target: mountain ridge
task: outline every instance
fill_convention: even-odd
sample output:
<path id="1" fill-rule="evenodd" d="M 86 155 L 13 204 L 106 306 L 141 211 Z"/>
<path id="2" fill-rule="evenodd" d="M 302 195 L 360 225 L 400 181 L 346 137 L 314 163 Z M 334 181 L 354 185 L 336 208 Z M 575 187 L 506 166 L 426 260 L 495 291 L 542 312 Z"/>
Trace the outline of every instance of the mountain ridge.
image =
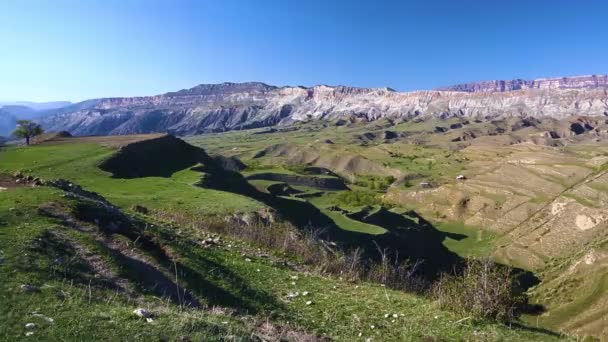
<path id="1" fill-rule="evenodd" d="M 186 135 L 279 125 L 312 120 L 348 120 L 371 121 L 384 118 L 409 120 L 414 117 L 465 117 L 482 119 L 521 116 L 562 118 L 574 115 L 593 116 L 608 116 L 608 76 L 579 76 L 575 77 L 515 82 L 509 81 L 490 81 L 472 86 L 458 85 L 446 88 L 451 90 L 424 90 L 408 92 L 398 92 L 390 88 L 370 88 L 318 85 L 310 87 L 294 86 L 278 87 L 259 82 L 203 84 L 187 89 L 150 96 L 105 98 L 90 100 L 49 112 L 41 122 L 46 129 L 56 131 L 67 130 L 77 135 L 129 134 L 166 132 L 181 135 Z"/>
<path id="2" fill-rule="evenodd" d="M 450 91 L 475 92 L 501 92 L 526 89 L 570 89 L 593 88 L 608 88 L 608 75 L 581 75 L 581 76 L 546 78 L 540 78 L 532 80 L 517 79 L 507 80 L 497 80 L 473 82 L 465 83 L 444 87 L 437 88 L 437 90 Z"/>

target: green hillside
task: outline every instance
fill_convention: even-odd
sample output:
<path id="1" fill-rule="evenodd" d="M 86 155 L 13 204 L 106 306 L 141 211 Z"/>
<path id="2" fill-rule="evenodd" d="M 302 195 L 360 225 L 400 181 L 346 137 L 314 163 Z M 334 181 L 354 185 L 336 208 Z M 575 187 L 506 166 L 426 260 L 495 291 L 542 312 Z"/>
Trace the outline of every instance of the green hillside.
<path id="1" fill-rule="evenodd" d="M 114 147 L 74 139 L 67 143 L 9 148 L 0 151 L 2 175 L 0 197 L 0 277 L 3 281 L 0 294 L 0 337 L 8 341 L 32 338 L 42 340 L 261 340 L 321 340 L 325 338 L 345 341 L 362 340 L 412 340 L 543 341 L 562 339 L 559 335 L 537 328 L 505 324 L 443 309 L 427 296 L 394 290 L 379 284 L 349 281 L 322 271 L 296 254 L 214 232 L 217 224 L 235 213 L 255 212 L 268 205 L 284 202 L 267 202 L 267 195 L 248 195 L 250 190 L 227 190 L 235 184 L 226 172 L 212 171 L 211 165 L 185 163 L 174 169 L 164 164 L 162 154 L 155 158 L 169 175 L 121 178 L 97 167 L 117 153 Z M 46 180 L 43 186 L 33 186 L 34 180 L 12 177 L 16 171 Z M 151 313 L 150 323 L 132 312 L 143 307 Z M 378 211 L 353 213 L 355 218 L 364 214 L 372 220 L 378 217 Z M 214 185 L 215 189 L 199 187 L 202 178 Z M 344 241 L 356 242 L 346 230 Z M 67 179 L 64 183 L 47 182 L 56 178 Z"/>

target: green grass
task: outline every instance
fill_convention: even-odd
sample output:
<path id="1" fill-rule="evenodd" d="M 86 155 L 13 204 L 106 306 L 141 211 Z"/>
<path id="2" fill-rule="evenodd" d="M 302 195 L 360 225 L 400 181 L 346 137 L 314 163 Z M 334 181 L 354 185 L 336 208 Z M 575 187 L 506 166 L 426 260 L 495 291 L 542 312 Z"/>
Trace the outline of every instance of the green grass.
<path id="1" fill-rule="evenodd" d="M 465 235 L 466 237 L 460 240 L 450 238 L 446 238 L 443 243 L 447 248 L 461 256 L 466 257 L 488 257 L 493 251 L 493 241 L 497 237 L 490 232 L 479 228 L 467 226 L 463 223 L 459 222 L 454 222 L 450 223 L 439 223 L 434 226 L 439 230 L 445 232 Z"/>
<path id="2" fill-rule="evenodd" d="M 206 310 L 185 309 L 144 292 L 140 303 L 131 302 L 96 284 L 96 278 L 81 260 L 60 248 L 41 253 L 33 249 L 48 230 L 62 232 L 87 246 L 93 244 L 88 233 L 60 226 L 59 222 L 38 216 L 37 206 L 50 201 L 62 202 L 67 206 L 75 205 L 58 191 L 44 188 L 21 188 L 0 193 L 0 248 L 3 258 L 0 275 L 3 280 L 0 290 L 0 337 L 12 341 L 25 339 L 25 324 L 32 321 L 38 324 L 33 338 L 40 340 L 174 340 L 186 335 L 192 340 L 223 340 L 249 336 L 252 328 L 246 323 L 251 320 L 239 315 L 231 316 Z M 530 341 L 557 340 L 555 336 L 470 318 L 440 309 L 437 304 L 422 297 L 387 289 L 379 285 L 362 283 L 356 285 L 345 281 L 292 271 L 263 258 L 252 257 L 248 262 L 242 254 L 255 249 L 239 242 L 234 242 L 234 249 L 192 248 L 197 232 L 185 230 L 178 235 L 174 229 L 158 225 L 148 232 L 156 241 L 176 254 L 180 263 L 179 281 L 209 303 L 223 303 L 224 307 L 236 309 L 246 305 L 257 320 L 269 319 L 276 324 L 288 324 L 341 341 L 373 339 L 387 341 L 417 341 L 427 338 L 447 340 Z M 148 307 L 159 315 L 153 323 L 147 323 L 131 314 L 136 307 Z M 40 293 L 24 294 L 18 290 L 19 284 L 40 285 Z M 286 294 L 291 291 L 310 292 L 308 296 L 286 301 Z M 54 319 L 53 324 L 30 315 L 35 311 Z M 102 254 L 102 258 L 116 269 L 124 267 Z M 54 260 L 58 255 L 65 257 L 58 266 Z M 138 278 L 131 278 L 131 282 L 137 283 Z M 181 272 L 187 266 L 188 272 Z"/>
<path id="3" fill-rule="evenodd" d="M 357 203 L 345 203 L 339 199 L 342 194 L 350 193 L 350 191 L 342 191 L 338 192 L 334 192 L 326 193 L 322 196 L 309 199 L 309 202 L 319 208 L 322 212 L 333 220 L 336 225 L 342 229 L 375 235 L 386 233 L 385 228 L 351 219 L 339 212 L 329 210 L 326 208 L 333 206 L 338 206 L 344 210 L 353 211 L 361 209 L 361 204 Z"/>
<path id="4" fill-rule="evenodd" d="M 100 162 L 115 152 L 111 149 L 94 144 L 62 144 L 60 145 L 47 145 L 13 148 L 2 150 L 2 163 L 0 167 L 0 172 L 11 173 L 17 170 L 22 170 L 26 173 L 46 179 L 59 178 L 67 179 L 80 185 L 89 190 L 100 193 L 116 204 L 124 208 L 128 208 L 136 204 L 142 205 L 152 209 L 159 209 L 194 214 L 205 213 L 209 214 L 253 210 L 263 205 L 246 197 L 216 190 L 198 188 L 193 186 L 200 178 L 202 174 L 188 169 L 174 173 L 170 178 L 156 177 L 150 177 L 131 179 L 124 179 L 112 178 L 108 172 L 100 170 L 97 166 Z"/>
<path id="5" fill-rule="evenodd" d="M 355 220 L 353 220 L 345 216 L 338 212 L 331 211 L 324 208 L 320 208 L 322 212 L 331 218 L 337 226 L 338 225 L 341 229 L 352 231 L 375 235 L 386 233 L 386 229 L 380 227 Z"/>
<path id="6" fill-rule="evenodd" d="M 201 340 L 217 340 L 226 335 L 248 336 L 249 332 L 243 323 L 225 315 L 217 315 L 202 311 L 183 312 L 175 306 L 147 296 L 147 303 L 130 302 L 119 296 L 112 290 L 98 286 L 97 279 L 83 261 L 62 248 L 48 249 L 43 253 L 33 248 L 43 240 L 46 232 L 55 231 L 74 236 L 77 232 L 58 227 L 54 221 L 37 215 L 37 206 L 48 201 L 66 201 L 60 197 L 60 192 L 49 188 L 20 188 L 6 192 L 0 193 L 0 249 L 3 261 L 0 265 L 0 340 L 6 341 L 29 340 L 133 340 L 142 341 L 163 338 L 175 338 L 185 335 Z M 134 316 L 132 311 L 141 305 L 160 313 L 154 323 L 150 324 Z M 40 292 L 28 294 L 19 290 L 21 284 L 32 284 L 40 287 Z M 35 323 L 34 336 L 26 338 L 25 323 Z M 41 317 L 33 316 L 34 311 L 54 320 L 52 323 Z"/>

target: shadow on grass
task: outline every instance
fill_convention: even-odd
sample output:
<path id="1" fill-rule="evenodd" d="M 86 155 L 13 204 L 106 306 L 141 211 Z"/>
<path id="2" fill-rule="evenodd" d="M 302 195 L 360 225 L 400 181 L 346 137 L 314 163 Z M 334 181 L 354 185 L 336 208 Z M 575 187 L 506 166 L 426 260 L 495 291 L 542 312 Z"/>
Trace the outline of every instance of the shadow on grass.
<path id="1" fill-rule="evenodd" d="M 225 191 L 249 197 L 263 203 L 277 211 L 281 217 L 289 221 L 300 230 L 306 230 L 312 227 L 324 229 L 322 238 L 339 243 L 346 250 L 357 248 L 361 248 L 366 258 L 377 260 L 381 258 L 378 248 L 386 249 L 398 260 L 402 261 L 407 259 L 412 261 L 423 260 L 418 269 L 419 275 L 429 280 L 435 279 L 443 272 L 449 272 L 461 268 L 464 263 L 464 259 L 452 252 L 443 245 L 443 240 L 448 237 L 461 240 L 467 236 L 442 232 L 414 212 L 409 212 L 408 216 L 417 217 L 417 222 L 403 215 L 390 212 L 383 208 L 379 211 L 374 213 L 360 213 L 351 217 L 356 220 L 380 226 L 388 230 L 386 234 L 373 236 L 368 234 L 344 230 L 337 226 L 334 221 L 309 202 L 290 199 L 272 195 L 258 190 L 248 182 L 241 174 L 225 170 L 210 162 L 204 162 L 204 166 L 192 168 L 205 173 L 198 186 Z"/>
<path id="2" fill-rule="evenodd" d="M 145 230 L 146 223 L 125 215 L 105 211 L 104 207 L 92 202 L 81 202 L 75 208 L 77 217 L 81 220 L 95 225 L 109 237 L 121 235 L 131 241 L 129 246 L 102 243 L 102 247 L 107 250 L 117 265 L 121 265 L 121 276 L 131 280 L 144 293 L 151 293 L 168 298 L 175 304 L 196 307 L 201 306 L 197 298 L 204 298 L 209 306 L 220 306 L 230 308 L 240 312 L 255 314 L 261 311 L 270 311 L 282 308 L 281 304 L 271 295 L 251 286 L 247 280 L 239 276 L 227 267 L 206 257 L 196 250 L 201 248 L 192 241 L 182 239 L 176 235 L 164 230 L 160 237 Z M 146 261 L 146 257 L 154 259 L 154 265 Z M 106 230 L 108 226 L 114 227 L 111 231 Z M 162 246 L 158 241 L 163 240 Z M 136 246 L 135 253 L 132 246 Z"/>
<path id="3" fill-rule="evenodd" d="M 430 284 L 443 273 L 460 274 L 466 264 L 466 260 L 448 249 L 443 243 L 446 238 L 458 240 L 465 239 L 466 235 L 440 231 L 415 211 L 409 211 L 403 214 L 394 213 L 382 207 L 376 211 L 368 208 L 356 213 L 348 214 L 349 218 L 384 228 L 388 233 L 373 236 L 368 234 L 344 230 L 338 227 L 331 219 L 310 203 L 271 195 L 260 191 L 250 184 L 240 173 L 228 171 L 210 162 L 204 162 L 204 166 L 192 168 L 205 173 L 198 185 L 204 187 L 240 194 L 259 201 L 276 210 L 280 216 L 288 220 L 300 230 L 308 230 L 311 226 L 323 228 L 322 238 L 336 242 L 345 250 L 361 248 L 366 258 L 377 261 L 381 258 L 378 249 L 387 250 L 397 261 L 422 261 L 416 273 Z M 522 269 L 510 268 L 516 281 L 518 293 L 524 294 L 527 289 L 541 282 L 533 273 Z M 536 314 L 544 312 L 543 306 L 533 305 L 526 303 L 518 310 L 523 313 Z M 508 267 L 503 264 L 498 267 Z"/>
<path id="4" fill-rule="evenodd" d="M 333 220 L 309 202 L 285 198 L 259 191 L 253 186 L 238 172 L 227 170 L 202 150 L 182 142 L 187 146 L 184 150 L 185 155 L 175 162 L 173 157 L 169 158 L 167 174 L 198 163 L 202 165 L 191 169 L 205 173 L 197 186 L 229 192 L 245 196 L 258 201 L 276 210 L 280 216 L 302 231 L 313 229 L 323 229 L 321 238 L 336 242 L 345 250 L 360 248 L 367 259 L 378 261 L 381 257 L 379 250 L 388 251 L 396 261 L 422 261 L 418 268 L 418 275 L 430 283 L 435 280 L 443 273 L 461 273 L 466 260 L 448 249 L 443 243 L 446 238 L 463 239 L 465 235 L 442 232 L 414 211 L 403 214 L 394 213 L 382 208 L 380 210 L 354 213 L 349 216 L 353 219 L 385 228 L 387 233 L 374 236 L 357 232 L 343 230 L 336 225 Z M 197 269 L 190 269 L 185 265 L 178 265 L 189 273 L 186 277 L 192 285 L 205 284 L 208 278 L 204 273 L 219 267 L 224 279 L 233 284 L 236 293 L 246 293 L 248 299 L 262 297 L 264 301 L 272 298 L 249 288 L 244 280 L 219 265 L 215 265 L 182 245 L 181 252 L 187 254 Z M 122 172 L 114 172 L 114 177 L 126 178 L 143 177 L 149 175 L 150 171 L 145 166 L 150 160 L 145 159 L 140 168 L 141 172 L 127 172 L 125 168 L 117 168 Z M 213 294 L 208 298 L 223 297 L 217 304 L 232 306 L 239 299 L 208 286 L 208 292 Z M 539 282 L 532 273 L 521 270 L 515 270 L 524 289 Z M 253 311 L 259 303 L 247 306 L 242 298 L 239 304 Z M 133 162 L 124 157 L 118 166 L 133 165 Z M 160 160 L 154 159 L 154 165 L 164 164 Z M 167 260 L 163 255 L 157 259 Z M 155 152 L 148 155 L 159 155 Z M 137 155 L 140 151 L 132 151 Z"/>
<path id="5" fill-rule="evenodd" d="M 46 273 L 59 280 L 66 279 L 74 284 L 95 287 L 116 289 L 117 287 L 111 282 L 106 279 L 95 276 L 95 272 L 88 262 L 79 256 L 73 244 L 56 232 L 52 227 L 44 231 L 33 240 L 29 249 L 31 253 L 24 253 L 17 264 L 15 266 L 25 272 L 31 272 L 35 270 L 37 274 L 41 275 Z"/>

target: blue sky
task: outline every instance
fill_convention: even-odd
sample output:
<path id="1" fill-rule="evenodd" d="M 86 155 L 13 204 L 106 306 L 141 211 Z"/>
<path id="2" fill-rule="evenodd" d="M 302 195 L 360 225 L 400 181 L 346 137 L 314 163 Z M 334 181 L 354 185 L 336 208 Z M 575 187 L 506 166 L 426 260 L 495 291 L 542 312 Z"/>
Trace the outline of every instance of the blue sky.
<path id="1" fill-rule="evenodd" d="M 276 85 L 342 84 L 366 87 L 391 87 L 403 91 L 430 88 L 475 80 L 526 78 L 608 73 L 608 1 L 517 0 L 503 1 L 479 0 L 374 1 L 318 0 L 297 1 L 283 0 L 201 0 L 197 1 L 121 0 L 5 0 L 0 3 L 0 101 L 26 100 L 37 101 L 64 100 L 77 101 L 95 97 L 150 95 L 186 88 L 202 83 L 260 81 Z"/>

